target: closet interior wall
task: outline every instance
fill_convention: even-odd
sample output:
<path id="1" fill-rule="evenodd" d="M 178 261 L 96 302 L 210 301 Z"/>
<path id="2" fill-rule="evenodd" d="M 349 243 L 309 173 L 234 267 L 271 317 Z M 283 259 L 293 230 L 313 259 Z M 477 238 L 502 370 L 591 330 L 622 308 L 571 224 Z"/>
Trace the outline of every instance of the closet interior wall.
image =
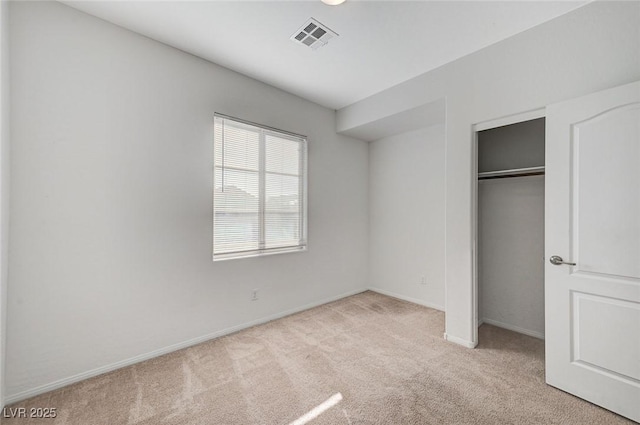
<path id="1" fill-rule="evenodd" d="M 544 150 L 545 125 L 544 118 L 533 120 L 478 132 L 478 324 L 487 323 L 541 338 L 544 337 Z M 529 169 L 524 175 L 516 171 L 495 177 L 494 172 Z"/>

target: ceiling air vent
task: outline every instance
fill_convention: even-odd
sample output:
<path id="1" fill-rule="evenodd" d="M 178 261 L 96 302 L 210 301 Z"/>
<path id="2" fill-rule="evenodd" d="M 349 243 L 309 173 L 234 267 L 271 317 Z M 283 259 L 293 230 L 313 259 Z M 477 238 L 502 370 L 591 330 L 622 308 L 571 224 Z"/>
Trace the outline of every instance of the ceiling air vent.
<path id="1" fill-rule="evenodd" d="M 313 18 L 311 18 L 290 37 L 295 42 L 311 48 L 315 50 L 327 44 L 328 40 L 339 35 Z"/>

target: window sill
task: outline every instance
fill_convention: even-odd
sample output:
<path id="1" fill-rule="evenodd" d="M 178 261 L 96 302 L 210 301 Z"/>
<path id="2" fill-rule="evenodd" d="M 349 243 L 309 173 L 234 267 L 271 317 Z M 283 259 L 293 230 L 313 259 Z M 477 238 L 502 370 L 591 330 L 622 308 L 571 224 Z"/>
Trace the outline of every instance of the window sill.
<path id="1" fill-rule="evenodd" d="M 303 246 L 301 247 L 297 246 L 295 247 L 290 247 L 273 249 L 258 251 L 253 251 L 233 253 L 217 254 L 213 254 L 213 261 L 215 262 L 247 258 L 251 258 L 275 255 L 280 254 L 307 252 L 307 246 Z"/>

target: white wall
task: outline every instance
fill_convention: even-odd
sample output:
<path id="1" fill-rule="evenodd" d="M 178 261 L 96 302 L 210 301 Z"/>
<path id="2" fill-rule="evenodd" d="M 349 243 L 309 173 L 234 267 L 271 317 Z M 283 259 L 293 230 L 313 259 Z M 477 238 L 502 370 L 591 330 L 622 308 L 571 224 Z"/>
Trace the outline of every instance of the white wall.
<path id="1" fill-rule="evenodd" d="M 445 222 L 444 175 L 444 125 L 438 125 L 427 128 L 381 139 L 369 143 L 369 281 L 371 288 L 377 291 L 439 309 L 444 309 L 444 226 Z M 421 277 L 425 276 L 425 285 L 421 284 Z"/>
<path id="2" fill-rule="evenodd" d="M 640 79 L 640 2 L 606 2 L 591 3 L 575 11 L 396 86 L 340 110 L 337 114 L 338 131 L 346 131 L 403 111 L 443 98 L 447 99 L 446 138 L 446 186 L 446 331 L 450 340 L 469 346 L 476 344 L 472 283 L 472 187 L 476 179 L 472 174 L 472 124 L 542 107 L 556 102 Z"/>
<path id="3" fill-rule="evenodd" d="M 182 343 L 213 336 L 226 330 L 366 288 L 368 233 L 368 146 L 363 142 L 335 134 L 335 112 L 54 2 L 11 4 L 12 139 L 11 224 L 7 358 L 7 394 L 12 400 L 54 387 L 142 356 L 176 348 Z M 212 263 L 211 258 L 212 212 L 212 118 L 215 111 L 309 136 L 309 252 Z M 259 288 L 261 300 L 250 302 L 251 288 Z"/>
<path id="4" fill-rule="evenodd" d="M 10 163 L 9 158 L 10 150 L 9 136 L 10 138 L 9 77 L 9 2 L 2 0 L 0 4 L 0 136 L 0 408 L 4 407 L 5 385 L 5 358 L 6 336 L 6 316 L 8 261 L 9 219 L 9 179 Z"/>

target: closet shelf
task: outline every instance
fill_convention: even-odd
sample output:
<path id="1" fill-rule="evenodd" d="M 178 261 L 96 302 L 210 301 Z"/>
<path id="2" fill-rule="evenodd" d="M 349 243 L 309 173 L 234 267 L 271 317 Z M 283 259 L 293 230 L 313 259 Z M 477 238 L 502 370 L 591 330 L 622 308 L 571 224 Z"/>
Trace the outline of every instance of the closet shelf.
<path id="1" fill-rule="evenodd" d="M 482 172 L 478 173 L 478 179 L 480 180 L 501 178 L 518 177 L 525 176 L 544 175 L 545 171 L 545 166 L 538 166 L 536 167 L 531 167 L 514 169 L 494 171 Z"/>

